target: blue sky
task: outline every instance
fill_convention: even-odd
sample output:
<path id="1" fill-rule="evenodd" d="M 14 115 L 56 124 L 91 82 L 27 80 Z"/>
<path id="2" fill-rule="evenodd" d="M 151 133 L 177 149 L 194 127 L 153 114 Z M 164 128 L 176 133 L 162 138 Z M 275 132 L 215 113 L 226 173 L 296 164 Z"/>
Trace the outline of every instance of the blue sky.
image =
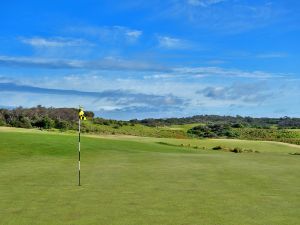
<path id="1" fill-rule="evenodd" d="M 280 117 L 285 116 L 300 117 L 300 1 L 292 0 L 186 0 L 144 1 L 140 0 L 130 1 L 70 0 L 18 1 L 2 1 L 0 9 L 0 107 L 30 107 L 39 105 L 58 107 L 77 107 L 82 104 L 86 109 L 95 111 L 98 116 L 107 118 L 126 119 L 152 117 L 180 117 L 201 114 L 208 114 Z"/>

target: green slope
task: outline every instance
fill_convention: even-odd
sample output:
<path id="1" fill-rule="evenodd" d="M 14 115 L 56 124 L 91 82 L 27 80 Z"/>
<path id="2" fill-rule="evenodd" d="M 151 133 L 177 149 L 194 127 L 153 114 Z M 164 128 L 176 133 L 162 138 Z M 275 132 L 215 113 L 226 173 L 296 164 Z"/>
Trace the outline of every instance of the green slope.
<path id="1" fill-rule="evenodd" d="M 296 225 L 300 223 L 300 182 L 299 178 L 300 164 L 300 156 L 289 155 L 288 152 L 297 152 L 300 148 L 281 144 L 265 142 L 226 140 L 185 140 L 111 136 L 96 138 L 82 137 L 82 187 L 77 187 L 77 136 L 34 131 L 12 130 L 0 130 L 0 224 L 10 225 L 77 224 L 143 225 L 156 224 L 170 225 L 195 224 L 213 225 L 218 224 L 234 225 L 247 224 L 269 224 Z M 164 145 L 157 142 L 176 144 L 186 144 L 210 147 L 221 143 L 232 147 L 249 146 L 259 149 L 261 153 L 238 154 L 208 150 L 196 150 L 189 148 Z"/>

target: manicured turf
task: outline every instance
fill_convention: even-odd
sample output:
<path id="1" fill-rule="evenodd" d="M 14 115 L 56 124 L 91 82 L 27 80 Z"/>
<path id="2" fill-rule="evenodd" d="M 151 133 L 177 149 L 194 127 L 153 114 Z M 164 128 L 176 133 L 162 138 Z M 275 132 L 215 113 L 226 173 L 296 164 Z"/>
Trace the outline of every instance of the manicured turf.
<path id="1" fill-rule="evenodd" d="M 300 225 L 300 156 L 287 154 L 299 151 L 299 148 L 281 144 L 249 141 L 213 140 L 187 140 L 123 137 L 82 138 L 82 187 L 77 187 L 77 136 L 56 134 L 36 131 L 32 132 L 0 129 L 0 224 L 7 225 L 79 224 L 122 225 L 189 225 L 260 225 Z M 238 154 L 208 150 L 198 150 L 161 144 L 162 142 L 176 145 L 183 144 L 211 147 L 221 144 L 233 147 L 245 147 L 260 151 L 261 153 L 248 153 Z"/>

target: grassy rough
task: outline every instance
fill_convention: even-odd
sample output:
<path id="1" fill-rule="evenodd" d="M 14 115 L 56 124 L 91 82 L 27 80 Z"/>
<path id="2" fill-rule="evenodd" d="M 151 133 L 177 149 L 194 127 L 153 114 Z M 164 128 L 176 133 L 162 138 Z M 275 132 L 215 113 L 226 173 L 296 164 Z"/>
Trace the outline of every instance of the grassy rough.
<path id="1" fill-rule="evenodd" d="M 238 136 L 240 139 L 261 140 L 276 141 L 294 144 L 300 145 L 300 134 L 299 130 L 285 129 L 279 129 L 275 128 L 269 129 L 246 128 L 238 128 L 233 131 L 237 132 Z"/>
<path id="2" fill-rule="evenodd" d="M 135 126 L 127 125 L 121 125 L 123 126 L 115 125 L 105 125 L 93 124 L 89 121 L 85 121 L 83 124 L 82 131 L 87 133 L 106 134 L 111 134 L 116 135 L 114 134 L 125 135 L 132 135 L 136 136 L 153 137 L 177 138 L 187 138 L 187 134 L 186 134 L 185 130 L 177 129 L 173 129 L 170 127 L 150 127 L 138 124 L 133 125 Z"/>
<path id="3" fill-rule="evenodd" d="M 10 225 L 81 224 L 139 225 L 160 224 L 168 225 L 197 224 L 214 225 L 218 224 L 235 225 L 243 224 L 252 225 L 280 224 L 285 225 L 300 225 L 300 183 L 299 176 L 300 164 L 298 156 L 289 155 L 290 152 L 299 152 L 299 148 L 283 144 L 267 142 L 228 140 L 184 140 L 113 136 L 97 138 L 82 137 L 82 187 L 76 186 L 77 166 L 77 136 L 34 131 L 30 132 L 0 130 L 0 137 L 0 201 L 0 224 Z M 217 151 L 208 151 L 174 146 L 170 144 L 186 144 L 204 146 L 208 148 L 221 144 L 222 146 L 251 148 L 263 152 L 259 154 L 233 154 Z M 169 143 L 170 145 L 163 145 L 157 142 Z"/>

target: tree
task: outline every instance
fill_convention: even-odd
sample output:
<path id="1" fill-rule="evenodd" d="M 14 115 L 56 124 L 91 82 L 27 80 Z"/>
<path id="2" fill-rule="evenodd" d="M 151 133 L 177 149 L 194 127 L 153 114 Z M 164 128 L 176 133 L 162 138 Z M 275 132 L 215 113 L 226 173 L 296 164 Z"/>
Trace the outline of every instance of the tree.
<path id="1" fill-rule="evenodd" d="M 194 135 L 200 137 L 206 138 L 223 137 L 236 137 L 237 135 L 230 127 L 229 125 L 225 124 L 210 124 L 208 125 L 203 125 L 197 126 L 189 130 L 188 129 L 188 134 Z"/>
<path id="2" fill-rule="evenodd" d="M 52 119 L 47 116 L 44 117 L 39 120 L 34 124 L 35 126 L 40 128 L 49 129 L 54 128 L 55 123 Z"/>
<path id="3" fill-rule="evenodd" d="M 55 123 L 55 128 L 62 130 L 67 130 L 69 127 L 69 125 L 67 121 L 63 120 L 56 120 Z"/>
<path id="4" fill-rule="evenodd" d="M 27 117 L 22 116 L 18 121 L 19 121 L 18 123 L 18 127 L 25 128 L 32 128 L 31 120 Z"/>

